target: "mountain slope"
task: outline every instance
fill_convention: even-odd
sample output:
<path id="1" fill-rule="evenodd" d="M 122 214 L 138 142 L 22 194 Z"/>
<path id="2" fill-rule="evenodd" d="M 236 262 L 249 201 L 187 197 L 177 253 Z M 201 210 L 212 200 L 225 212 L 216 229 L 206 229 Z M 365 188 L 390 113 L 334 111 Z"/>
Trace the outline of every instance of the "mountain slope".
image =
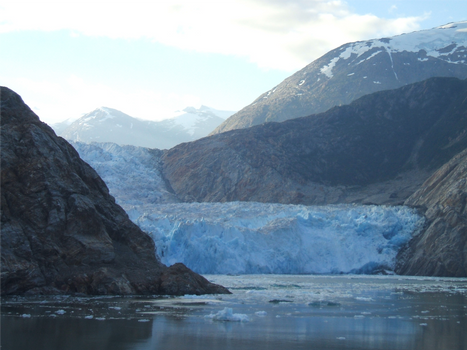
<path id="1" fill-rule="evenodd" d="M 324 113 L 286 121 L 282 123 L 268 123 L 247 129 L 235 130 L 177 146 L 165 152 L 163 158 L 163 173 L 178 196 L 182 201 L 252 201 L 286 203 L 321 204 L 355 202 L 380 204 L 385 203 L 401 203 L 416 190 L 431 173 L 454 155 L 467 147 L 467 81 L 454 78 L 434 78 L 410 85 L 394 90 L 378 92 L 361 98 L 346 106 L 336 107 Z"/>
<path id="2" fill-rule="evenodd" d="M 16 93 L 5 87 L 1 87 L 1 290 L 1 294 L 69 294 L 73 293 L 98 294 L 191 294 L 228 292 L 223 288 L 212 284 L 180 264 L 168 268 L 156 259 L 154 243 L 149 236 L 131 222 L 124 210 L 116 204 L 107 187 L 98 175 L 65 140 L 56 136 L 52 129 L 40 121 Z"/>
<path id="3" fill-rule="evenodd" d="M 192 141 L 206 136 L 226 119 L 219 116 L 227 116 L 233 114 L 233 112 L 218 111 L 202 105 L 199 109 L 189 107 L 178 113 L 175 117 L 159 121 L 150 121 L 137 119 L 115 109 L 104 107 L 99 108 L 85 115 L 72 123 L 58 134 L 70 141 L 88 142 L 113 142 L 122 145 L 131 145 L 151 148 L 166 149 L 173 147 L 179 143 Z M 64 128 L 60 123 L 55 127 Z"/>
<path id="4" fill-rule="evenodd" d="M 378 91 L 392 89 L 437 76 L 467 78 L 467 21 L 445 25 L 429 30 L 415 32 L 392 37 L 359 42 L 349 43 L 331 51 L 291 76 L 275 87 L 258 97 L 255 101 L 226 120 L 212 134 L 224 132 L 229 130 L 245 128 L 271 121 L 279 122 L 325 111 L 334 106 L 345 105 L 364 95 Z"/>
<path id="5" fill-rule="evenodd" d="M 420 189 L 405 202 L 406 205 L 417 206 L 424 212 L 427 219 L 425 230 L 413 238 L 406 247 L 398 253 L 397 274 L 462 277 L 467 276 L 467 149 L 453 158 L 437 171 L 422 185 Z"/>

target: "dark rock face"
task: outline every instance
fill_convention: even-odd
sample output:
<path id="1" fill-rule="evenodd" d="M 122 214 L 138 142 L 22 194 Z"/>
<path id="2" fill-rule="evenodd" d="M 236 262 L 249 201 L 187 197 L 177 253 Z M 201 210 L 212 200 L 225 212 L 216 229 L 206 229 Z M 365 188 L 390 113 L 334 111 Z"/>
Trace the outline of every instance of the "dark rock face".
<path id="1" fill-rule="evenodd" d="M 7 88 L 1 87 L 1 295 L 31 293 L 140 294 L 228 293 L 227 289 L 210 283 L 202 277 L 185 268 L 178 266 L 168 268 L 156 260 L 154 243 L 151 238 L 130 221 L 123 209 L 116 204 L 103 181 L 91 167 L 79 158 L 78 153 L 64 139 L 60 138 L 29 109 L 18 95 Z"/>
<path id="2" fill-rule="evenodd" d="M 163 154 L 164 175 L 181 201 L 251 201 L 305 204 L 358 203 L 391 204 L 402 204 L 427 178 L 436 169 L 467 146 L 467 82 L 452 78 L 433 78 L 426 81 L 410 85 L 394 90 L 377 92 L 363 97 L 347 106 L 337 107 L 321 114 L 286 121 L 282 123 L 268 123 L 247 129 L 235 130 L 177 146 Z"/>
<path id="3" fill-rule="evenodd" d="M 410 241 L 408 245 L 398 253 L 396 270 L 397 274 L 431 276 L 467 277 L 467 150 L 464 150 L 439 169 L 422 185 L 420 189 L 405 202 L 406 205 L 417 206 L 425 213 L 427 224 L 424 230 Z"/>
<path id="4" fill-rule="evenodd" d="M 467 62 L 465 58 L 467 35 L 461 29 L 467 27 L 466 21 L 429 30 L 405 34 L 399 36 L 345 44 L 329 52 L 294 74 L 275 87 L 260 96 L 252 103 L 233 115 L 214 130 L 212 134 L 259 125 L 268 122 L 278 122 L 323 112 L 335 106 L 348 104 L 360 97 L 374 92 L 397 88 L 433 77 L 456 77 L 462 79 L 467 78 Z"/>

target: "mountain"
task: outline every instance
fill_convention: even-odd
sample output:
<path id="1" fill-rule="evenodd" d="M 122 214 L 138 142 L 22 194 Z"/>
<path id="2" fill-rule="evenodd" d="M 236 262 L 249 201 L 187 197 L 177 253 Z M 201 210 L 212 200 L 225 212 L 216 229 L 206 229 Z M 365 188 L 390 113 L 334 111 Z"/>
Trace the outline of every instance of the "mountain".
<path id="1" fill-rule="evenodd" d="M 171 121 L 178 125 L 180 125 L 185 128 L 187 134 L 191 135 L 191 138 L 182 142 L 187 142 L 196 140 L 206 136 L 235 112 L 218 110 L 205 106 L 201 106 L 200 108 L 188 107 L 181 111 L 178 111 L 175 116 L 167 121 Z"/>
<path id="2" fill-rule="evenodd" d="M 53 129 L 57 135 L 58 135 L 62 134 L 64 130 L 65 130 L 75 121 L 80 118 L 69 118 L 65 120 L 51 125 L 50 125 Z"/>
<path id="3" fill-rule="evenodd" d="M 425 81 L 405 86 L 398 89 L 378 92 L 362 97 L 348 105 L 333 108 L 324 113 L 290 120 L 280 123 L 268 123 L 246 129 L 235 130 L 215 135 L 187 144 L 181 144 L 165 152 L 162 158 L 164 176 L 180 200 L 188 202 L 207 202 L 250 201 L 305 204 L 360 203 L 389 204 L 401 204 L 440 166 L 467 147 L 467 81 L 454 78 L 432 78 Z"/>
<path id="4" fill-rule="evenodd" d="M 427 223 L 425 229 L 411 240 L 398 254 L 396 271 L 400 274 L 411 275 L 419 275 L 461 277 L 467 277 L 467 149 L 454 157 L 430 177 L 417 192 L 407 199 L 406 205 L 419 207 L 427 219 Z"/>
<path id="5" fill-rule="evenodd" d="M 467 78 L 467 21 L 444 25 L 428 30 L 419 31 L 392 37 L 349 43 L 327 53 L 260 96 L 252 103 L 233 115 L 213 131 L 212 135 L 234 129 L 239 129 L 274 121 L 278 122 L 322 112 L 334 106 L 345 105 L 358 98 L 373 92 L 397 88 L 409 84 L 425 80 L 431 77 L 456 77 L 462 79 Z"/>
<path id="6" fill-rule="evenodd" d="M 156 259 L 154 241 L 128 218 L 124 210 L 116 204 L 107 187 L 100 177 L 88 164 L 81 160 L 75 149 L 38 118 L 16 93 L 5 87 L 1 87 L 1 289 L 2 295 L 39 294 L 177 294 L 229 293 L 225 288 L 212 284 L 179 263 L 168 268 Z"/>
<path id="7" fill-rule="evenodd" d="M 150 121 L 137 119 L 115 109 L 104 107 L 99 108 L 83 116 L 66 127 L 58 134 L 68 140 L 84 142 L 112 142 L 122 145 L 131 145 L 151 148 L 168 149 L 180 143 L 192 141 L 206 136 L 234 112 L 220 111 L 204 106 L 199 108 L 189 107 L 179 112 L 172 118 L 159 121 Z M 57 131 L 64 126 L 56 123 L 55 127 Z"/>

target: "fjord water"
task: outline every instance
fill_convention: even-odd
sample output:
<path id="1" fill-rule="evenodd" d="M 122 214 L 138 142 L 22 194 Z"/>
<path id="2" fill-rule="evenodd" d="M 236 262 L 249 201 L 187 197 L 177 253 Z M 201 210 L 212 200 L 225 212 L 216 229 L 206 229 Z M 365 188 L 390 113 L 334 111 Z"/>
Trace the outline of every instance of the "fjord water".
<path id="1" fill-rule="evenodd" d="M 178 349 L 319 349 L 467 349 L 467 279 L 433 278 L 390 276 L 338 275 L 318 276 L 314 275 L 207 275 L 208 280 L 222 284 L 232 291 L 232 295 L 161 297 L 17 297 L 2 299 L 2 349 L 113 349 Z"/>

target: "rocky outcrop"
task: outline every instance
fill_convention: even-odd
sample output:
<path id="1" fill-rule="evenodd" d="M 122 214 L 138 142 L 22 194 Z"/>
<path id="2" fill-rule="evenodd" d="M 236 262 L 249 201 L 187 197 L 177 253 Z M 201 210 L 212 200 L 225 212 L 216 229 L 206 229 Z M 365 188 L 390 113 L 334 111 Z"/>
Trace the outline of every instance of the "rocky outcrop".
<path id="1" fill-rule="evenodd" d="M 467 78 L 467 62 L 464 57 L 467 44 L 467 22 L 463 21 L 427 30 L 410 33 L 388 38 L 384 38 L 345 44 L 325 54 L 260 96 L 249 105 L 233 115 L 214 130 L 213 134 L 250 127 L 268 122 L 278 122 L 323 112 L 335 106 L 348 104 L 360 97 L 374 92 L 397 88 L 433 77 L 456 77 L 462 79 Z"/>
<path id="2" fill-rule="evenodd" d="M 464 150 L 439 169 L 422 185 L 420 189 L 405 202 L 406 205 L 419 207 L 427 219 L 427 224 L 424 230 L 413 238 L 405 248 L 399 252 L 397 259 L 396 273 L 407 275 L 467 277 L 467 150 Z"/>
<path id="3" fill-rule="evenodd" d="M 130 221 L 123 209 L 116 204 L 104 182 L 90 166 L 80 159 L 78 153 L 64 139 L 60 138 L 25 105 L 20 96 L 7 88 L 1 87 L 1 291 L 2 295 L 11 294 L 36 293 L 141 294 L 229 293 L 225 288 L 212 284 L 202 277 L 182 266 L 167 267 L 156 260 L 154 241 Z"/>
<path id="4" fill-rule="evenodd" d="M 247 129 L 234 130 L 175 147 L 163 154 L 163 173 L 171 187 L 182 201 L 211 201 L 215 202 L 236 201 L 251 201 L 300 204 L 363 203 L 384 204 L 400 204 L 418 189 L 431 173 L 467 146 L 467 81 L 454 78 L 434 78 L 413 84 L 394 90 L 378 92 L 361 98 L 346 106 L 336 107 L 324 113 L 286 121 L 282 123 L 268 123 Z"/>

